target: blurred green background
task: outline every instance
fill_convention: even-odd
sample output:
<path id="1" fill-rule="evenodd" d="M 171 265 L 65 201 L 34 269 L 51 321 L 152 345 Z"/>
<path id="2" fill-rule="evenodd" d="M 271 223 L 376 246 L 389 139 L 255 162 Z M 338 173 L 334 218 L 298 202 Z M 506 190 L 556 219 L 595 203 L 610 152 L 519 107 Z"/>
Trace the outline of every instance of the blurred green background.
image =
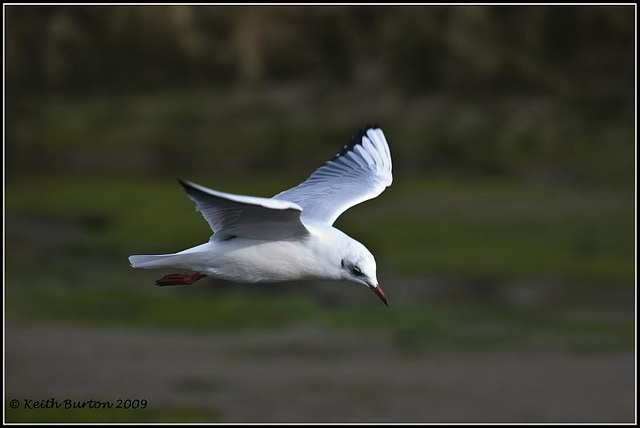
<path id="1" fill-rule="evenodd" d="M 635 253 L 635 6 L 571 6 L 383 7 L 5 6 L 6 203 L 6 399 L 147 399 L 147 409 L 111 410 L 12 409 L 6 404 L 6 421 L 329 422 L 630 422 L 634 420 Z M 135 270 L 128 267 L 128 255 L 173 252 L 205 242 L 211 231 L 174 180 L 179 177 L 227 192 L 269 197 L 300 182 L 335 153 L 364 123 L 380 123 L 392 149 L 395 183 L 378 198 L 348 210 L 335 225 L 366 245 L 377 257 L 378 275 L 392 306 L 387 310 L 370 292 L 347 283 L 309 282 L 252 286 L 205 279 L 190 287 L 157 288 L 154 279 L 176 272 Z"/>

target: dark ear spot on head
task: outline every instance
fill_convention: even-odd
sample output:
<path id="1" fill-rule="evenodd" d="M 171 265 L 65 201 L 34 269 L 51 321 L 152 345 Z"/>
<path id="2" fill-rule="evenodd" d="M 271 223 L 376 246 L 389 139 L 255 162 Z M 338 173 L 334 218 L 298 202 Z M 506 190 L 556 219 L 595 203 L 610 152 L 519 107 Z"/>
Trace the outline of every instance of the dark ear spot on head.
<path id="1" fill-rule="evenodd" d="M 341 261 L 341 265 L 343 269 L 345 267 L 345 263 L 343 258 Z"/>

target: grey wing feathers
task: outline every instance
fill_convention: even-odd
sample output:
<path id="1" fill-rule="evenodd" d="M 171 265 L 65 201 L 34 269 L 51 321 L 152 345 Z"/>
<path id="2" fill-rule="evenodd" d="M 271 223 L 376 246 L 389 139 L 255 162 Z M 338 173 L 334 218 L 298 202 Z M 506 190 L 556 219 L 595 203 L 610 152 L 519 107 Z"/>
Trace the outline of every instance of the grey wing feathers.
<path id="1" fill-rule="evenodd" d="M 306 181 L 295 187 L 278 194 L 272 199 L 293 202 L 302 207 L 303 211 L 301 216 L 303 221 L 327 224 L 332 225 L 339 215 L 347 209 L 359 203 L 378 196 L 382 191 L 392 183 L 392 163 L 389 148 L 383 132 L 378 125 L 364 127 L 343 149 L 324 165 L 316 170 Z"/>
<path id="2" fill-rule="evenodd" d="M 252 239 L 271 240 L 277 240 L 306 235 L 308 232 L 300 220 L 301 207 L 291 202 L 219 192 L 190 182 L 179 180 L 187 194 L 196 204 L 197 210 L 201 212 L 215 234 L 211 239 L 225 239 L 231 236 L 239 236 Z"/>

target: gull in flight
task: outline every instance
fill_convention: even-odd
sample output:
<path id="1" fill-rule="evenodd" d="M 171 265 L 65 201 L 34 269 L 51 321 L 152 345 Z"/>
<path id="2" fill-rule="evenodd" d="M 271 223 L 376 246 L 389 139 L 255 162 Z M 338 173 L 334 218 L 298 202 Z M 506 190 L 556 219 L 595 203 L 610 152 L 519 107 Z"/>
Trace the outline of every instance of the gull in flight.
<path id="1" fill-rule="evenodd" d="M 332 226 L 339 215 L 352 206 L 376 197 L 392 183 L 392 164 L 389 147 L 381 129 L 376 125 L 365 127 L 336 155 L 313 173 L 306 181 L 271 198 L 238 195 L 220 192 L 192 183 L 180 180 L 181 185 L 200 211 L 214 232 L 207 243 L 177 253 L 158 255 L 133 255 L 128 258 L 133 268 L 171 268 L 187 270 L 195 273 L 168 275 L 156 281 L 159 286 L 191 284 L 206 276 L 245 283 L 276 282 L 294 280 L 345 280 L 354 282 L 369 288 L 388 306 L 388 302 L 376 277 L 376 263 L 374 257 L 365 246 Z"/>

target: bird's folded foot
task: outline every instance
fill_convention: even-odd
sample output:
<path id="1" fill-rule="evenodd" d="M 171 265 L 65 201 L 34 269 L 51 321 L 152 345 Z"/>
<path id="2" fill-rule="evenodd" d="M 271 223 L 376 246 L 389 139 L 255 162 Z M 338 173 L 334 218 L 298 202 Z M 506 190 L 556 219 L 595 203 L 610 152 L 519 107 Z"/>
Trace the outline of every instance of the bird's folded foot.
<path id="1" fill-rule="evenodd" d="M 198 273 L 192 274 L 179 274 L 167 275 L 160 279 L 156 280 L 156 285 L 160 286 L 179 285 L 189 285 L 194 283 L 200 279 L 204 278 L 206 275 Z"/>

